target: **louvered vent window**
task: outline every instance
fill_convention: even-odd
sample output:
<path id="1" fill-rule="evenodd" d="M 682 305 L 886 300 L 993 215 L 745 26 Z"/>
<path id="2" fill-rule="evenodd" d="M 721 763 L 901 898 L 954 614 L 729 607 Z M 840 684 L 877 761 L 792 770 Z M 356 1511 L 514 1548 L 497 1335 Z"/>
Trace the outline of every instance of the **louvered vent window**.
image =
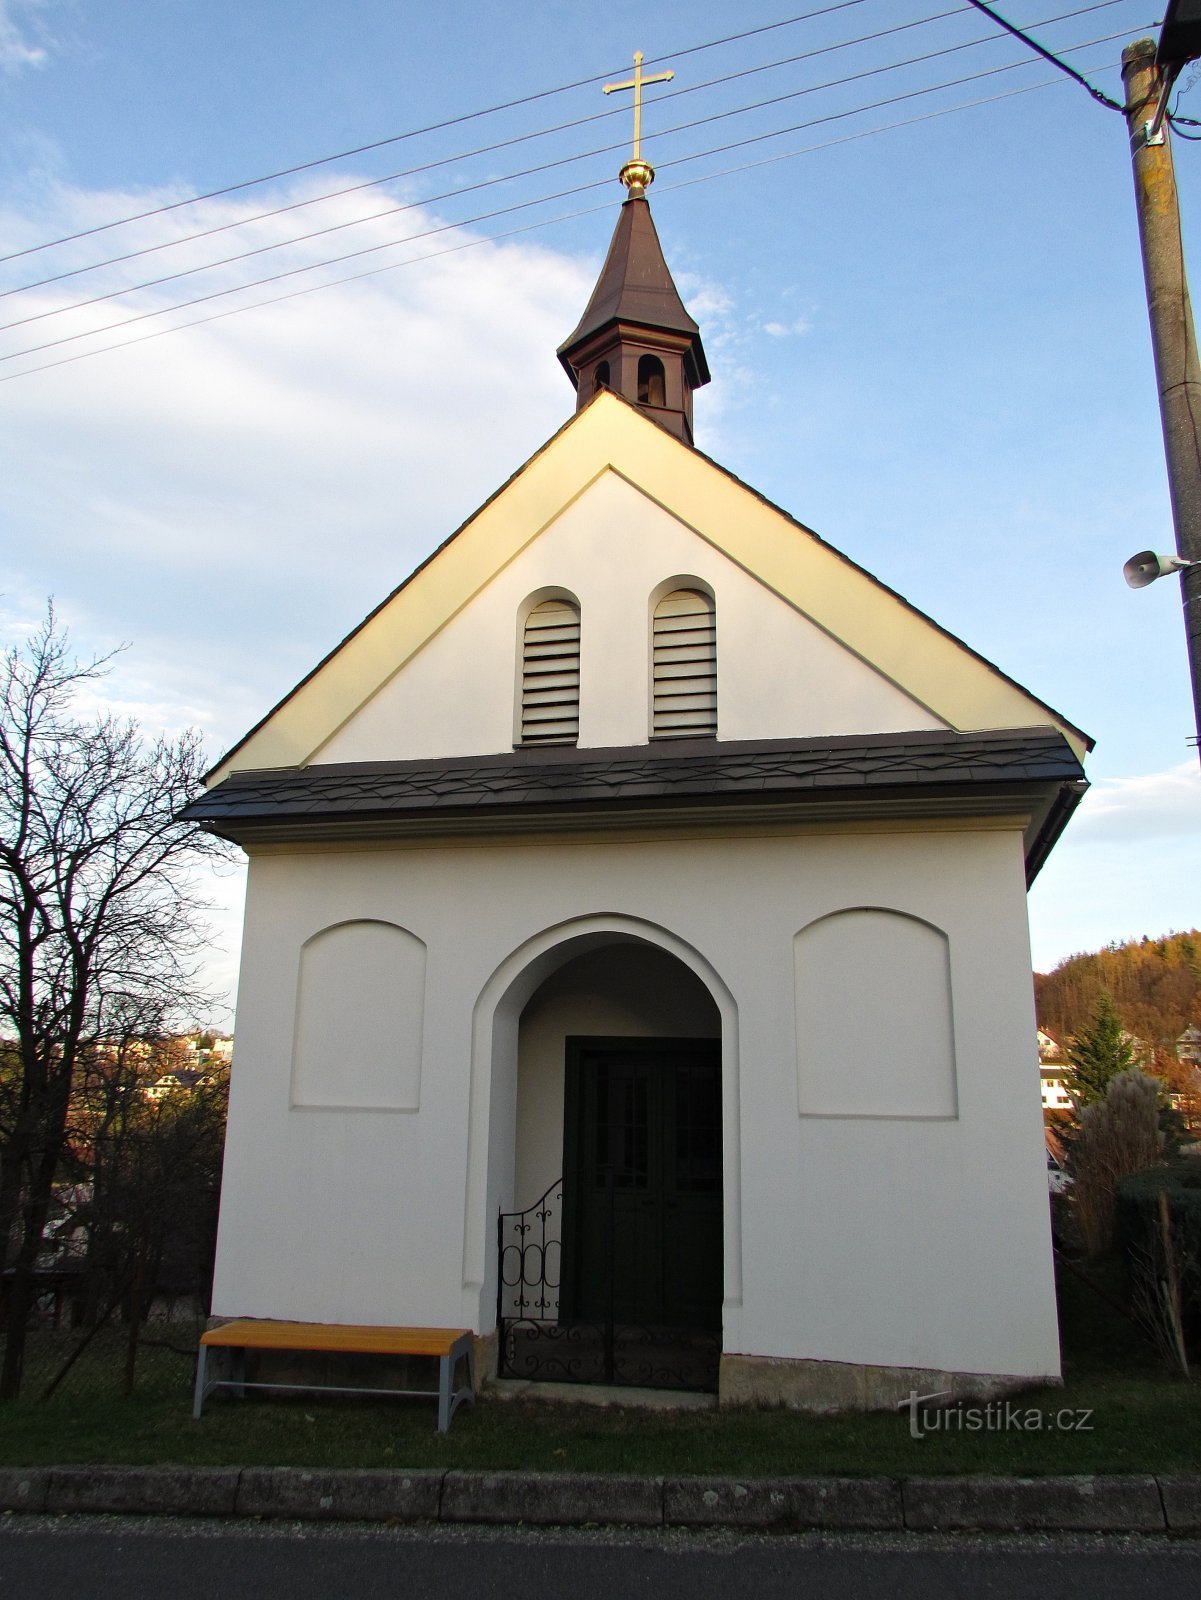
<path id="1" fill-rule="evenodd" d="M 528 614 L 524 631 L 521 724 L 521 744 L 575 744 L 578 738 L 579 718 L 579 689 L 580 617 L 578 608 L 566 600 L 544 600 Z"/>
<path id="2" fill-rule="evenodd" d="M 709 595 L 693 590 L 677 590 L 661 600 L 655 609 L 653 620 L 653 733 L 655 737 L 716 735 L 717 728 L 717 673 L 715 607 Z"/>

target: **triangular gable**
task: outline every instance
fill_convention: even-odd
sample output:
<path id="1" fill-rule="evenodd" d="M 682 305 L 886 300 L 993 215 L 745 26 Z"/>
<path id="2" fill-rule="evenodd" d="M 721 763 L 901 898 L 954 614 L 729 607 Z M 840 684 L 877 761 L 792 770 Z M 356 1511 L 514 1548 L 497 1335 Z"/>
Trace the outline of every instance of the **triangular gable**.
<path id="1" fill-rule="evenodd" d="M 855 563 L 698 451 L 682 444 L 619 398 L 603 391 L 567 424 L 260 722 L 208 775 L 210 786 L 236 771 L 302 766 L 340 727 L 603 473 L 615 472 L 953 729 L 964 731 L 1041 726 L 1057 727 L 1079 757 L 1091 746 L 1087 736 Z"/>

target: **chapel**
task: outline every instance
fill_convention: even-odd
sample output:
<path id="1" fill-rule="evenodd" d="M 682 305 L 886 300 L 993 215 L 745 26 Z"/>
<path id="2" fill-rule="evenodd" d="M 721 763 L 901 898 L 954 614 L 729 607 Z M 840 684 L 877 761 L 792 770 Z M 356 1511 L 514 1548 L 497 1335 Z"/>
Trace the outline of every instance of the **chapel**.
<path id="1" fill-rule="evenodd" d="M 1060 1372 L 1025 892 L 1082 796 L 1086 735 L 831 545 L 701 452 L 694 443 L 694 396 L 710 379 L 702 338 L 668 271 L 646 194 L 654 172 L 639 158 L 622 168 L 626 192 L 595 292 L 558 353 L 576 402 L 564 426 L 223 759 L 189 814 L 247 852 L 249 876 L 213 1309 L 216 1316 L 470 1328 L 489 1373 L 715 1389 L 720 1399 L 830 1408 L 892 1406 L 914 1390 L 987 1395 Z"/>

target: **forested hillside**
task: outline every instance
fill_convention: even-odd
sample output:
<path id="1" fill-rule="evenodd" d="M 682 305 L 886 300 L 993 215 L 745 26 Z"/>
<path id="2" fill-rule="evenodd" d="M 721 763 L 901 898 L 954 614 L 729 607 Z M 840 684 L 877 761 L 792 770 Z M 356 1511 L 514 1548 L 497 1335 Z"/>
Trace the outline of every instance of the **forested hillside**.
<path id="1" fill-rule="evenodd" d="M 1079 1032 L 1093 1018 L 1101 992 L 1108 990 L 1126 1031 L 1151 1045 L 1171 1046 L 1189 1024 L 1201 1024 L 1201 932 L 1194 930 L 1157 939 L 1143 939 L 1068 958 L 1048 974 L 1034 974 L 1039 1026 L 1059 1042 Z"/>

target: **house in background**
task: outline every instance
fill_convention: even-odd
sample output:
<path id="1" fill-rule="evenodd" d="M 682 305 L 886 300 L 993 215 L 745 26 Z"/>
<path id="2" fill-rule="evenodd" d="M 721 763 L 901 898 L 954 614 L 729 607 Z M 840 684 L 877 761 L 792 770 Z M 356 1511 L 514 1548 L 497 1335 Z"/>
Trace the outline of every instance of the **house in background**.
<path id="1" fill-rule="evenodd" d="M 1070 1084 L 1070 1070 L 1065 1063 L 1040 1065 L 1040 1088 L 1043 1110 L 1070 1112 L 1073 1106 Z"/>
<path id="2" fill-rule="evenodd" d="M 1045 1064 L 1063 1060 L 1063 1052 L 1057 1041 L 1049 1034 L 1039 1028 L 1037 1035 L 1038 1056 L 1041 1063 Z"/>
<path id="3" fill-rule="evenodd" d="M 693 393 L 709 379 L 702 342 L 666 268 L 645 195 L 650 169 L 635 163 L 597 290 L 560 355 L 578 394 L 574 417 L 221 762 L 190 814 L 247 850 L 250 868 L 213 1313 L 338 1322 L 470 1327 L 510 1365 L 608 1318 L 638 1339 L 710 1340 L 721 1398 L 831 1407 L 891 1404 L 915 1387 L 985 1393 L 1059 1373 L 1042 1120 L 1028 1074 L 1034 1019 L 1025 893 L 1082 792 L 1086 736 L 850 560 L 693 447 Z M 515 1213 L 526 1249 L 498 1240 L 498 1216 Z M 648 1370 L 631 1353 L 618 1382 Z"/>
<path id="4" fill-rule="evenodd" d="M 1071 1111 L 1073 1105 L 1070 1089 L 1070 1067 L 1058 1042 L 1044 1030 L 1038 1029 L 1037 1036 L 1041 1103 L 1044 1111 L 1063 1112 Z"/>

